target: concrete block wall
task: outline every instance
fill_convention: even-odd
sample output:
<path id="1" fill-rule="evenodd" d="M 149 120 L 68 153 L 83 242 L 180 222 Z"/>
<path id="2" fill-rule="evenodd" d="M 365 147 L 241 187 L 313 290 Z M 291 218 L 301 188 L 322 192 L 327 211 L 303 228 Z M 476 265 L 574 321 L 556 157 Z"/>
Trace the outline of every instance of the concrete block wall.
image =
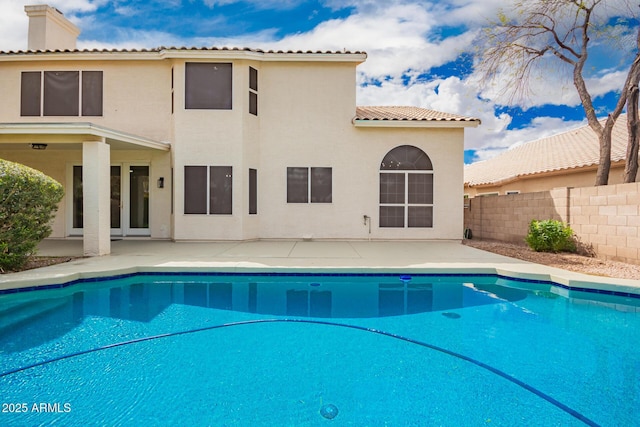
<path id="1" fill-rule="evenodd" d="M 594 187 L 570 188 L 558 188 L 550 191 L 501 196 L 478 197 L 468 200 L 465 206 L 464 220 L 465 228 L 470 228 L 473 234 L 473 238 L 511 242 L 522 242 L 526 236 L 529 222 L 533 219 L 555 219 L 568 223 L 583 244 L 591 246 L 598 257 L 632 263 L 640 264 L 640 183 L 632 183 Z"/>
<path id="2" fill-rule="evenodd" d="M 640 183 L 634 183 L 571 189 L 570 224 L 575 233 L 584 243 L 592 245 L 598 257 L 632 263 L 640 264 Z"/>

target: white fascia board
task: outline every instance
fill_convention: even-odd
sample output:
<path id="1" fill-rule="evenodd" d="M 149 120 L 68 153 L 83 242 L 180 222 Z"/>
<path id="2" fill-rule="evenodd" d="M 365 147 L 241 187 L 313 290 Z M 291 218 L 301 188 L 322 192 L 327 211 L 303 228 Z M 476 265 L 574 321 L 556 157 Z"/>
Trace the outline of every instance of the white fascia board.
<path id="1" fill-rule="evenodd" d="M 238 50 L 174 49 L 167 49 L 153 52 L 138 51 L 134 52 L 128 51 L 56 51 L 35 53 L 30 51 L 18 52 L 0 53 L 0 62 L 41 62 L 50 60 L 63 61 L 127 60 L 156 61 L 170 59 L 201 60 L 248 60 L 268 62 L 330 62 L 363 63 L 367 57 L 366 53 L 313 53 L 260 52 L 244 50 Z"/>
<path id="2" fill-rule="evenodd" d="M 444 120 L 353 120 L 354 127 L 371 128 L 474 128 L 481 124 L 479 120 L 464 121 L 450 120 L 452 121 Z"/>
<path id="3" fill-rule="evenodd" d="M 169 151 L 171 147 L 171 143 L 158 141 L 107 128 L 86 122 L 72 123 L 0 123 L 0 134 L 62 135 L 84 135 L 114 140 L 143 147 L 165 151 Z"/>

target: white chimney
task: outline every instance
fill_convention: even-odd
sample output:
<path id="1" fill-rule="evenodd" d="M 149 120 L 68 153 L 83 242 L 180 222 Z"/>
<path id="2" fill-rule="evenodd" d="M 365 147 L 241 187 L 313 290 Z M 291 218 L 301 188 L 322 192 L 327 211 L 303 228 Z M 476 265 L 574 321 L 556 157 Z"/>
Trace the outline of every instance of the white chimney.
<path id="1" fill-rule="evenodd" d="M 28 45 L 28 50 L 71 50 L 76 49 L 76 43 L 80 30 L 66 18 L 60 11 L 47 5 L 31 5 L 25 7 L 25 12 L 29 18 Z"/>

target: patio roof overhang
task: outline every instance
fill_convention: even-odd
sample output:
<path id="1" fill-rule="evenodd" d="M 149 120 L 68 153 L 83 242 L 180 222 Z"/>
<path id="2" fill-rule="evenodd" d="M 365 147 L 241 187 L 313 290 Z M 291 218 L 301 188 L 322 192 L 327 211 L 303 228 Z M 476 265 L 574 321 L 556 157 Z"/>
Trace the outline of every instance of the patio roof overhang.
<path id="1" fill-rule="evenodd" d="M 89 122 L 66 122 L 44 123 L 0 123 L 0 146 L 7 148 L 21 149 L 30 148 L 32 143 L 50 144 L 62 149 L 77 148 L 81 147 L 82 142 L 90 140 L 103 140 L 115 150 L 149 149 L 165 151 L 169 151 L 172 145 L 168 142 L 164 142 L 97 125 Z"/>

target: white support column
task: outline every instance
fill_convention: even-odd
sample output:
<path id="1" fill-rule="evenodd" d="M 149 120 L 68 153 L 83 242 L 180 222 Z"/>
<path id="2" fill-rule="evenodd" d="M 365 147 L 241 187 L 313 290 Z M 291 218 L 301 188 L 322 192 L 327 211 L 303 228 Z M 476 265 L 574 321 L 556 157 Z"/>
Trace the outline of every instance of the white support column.
<path id="1" fill-rule="evenodd" d="M 103 141 L 83 141 L 83 251 L 85 256 L 97 256 L 110 254 L 110 146 Z"/>

